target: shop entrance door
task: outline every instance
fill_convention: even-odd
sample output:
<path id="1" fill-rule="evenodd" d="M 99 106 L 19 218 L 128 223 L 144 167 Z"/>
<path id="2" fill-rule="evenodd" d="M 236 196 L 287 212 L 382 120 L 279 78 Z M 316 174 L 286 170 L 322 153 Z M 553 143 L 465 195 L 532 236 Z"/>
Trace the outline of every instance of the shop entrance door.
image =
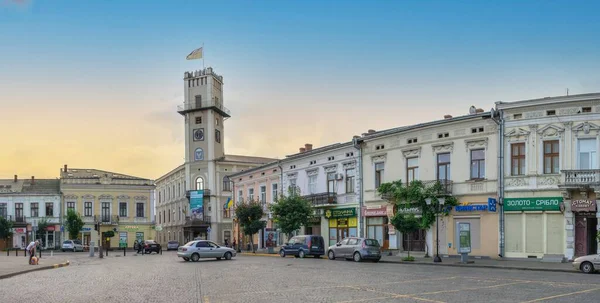
<path id="1" fill-rule="evenodd" d="M 349 229 L 347 228 L 339 228 L 337 229 L 338 235 L 337 240 L 338 242 L 341 241 L 346 238 L 349 237 Z"/>
<path id="2" fill-rule="evenodd" d="M 426 233 L 425 230 L 421 229 L 417 231 L 409 234 L 403 234 L 403 248 L 405 251 L 410 249 L 410 251 L 425 251 L 425 237 Z"/>
<path id="3" fill-rule="evenodd" d="M 585 217 L 576 215 L 575 218 L 575 255 L 576 257 L 587 255 L 588 248 L 587 233 L 587 221 Z"/>
<path id="4" fill-rule="evenodd" d="M 597 240 L 597 225 L 598 221 L 597 218 L 593 217 L 588 217 L 587 220 L 587 243 L 588 241 L 587 249 L 587 254 L 589 255 L 593 254 L 597 254 L 598 243 Z"/>

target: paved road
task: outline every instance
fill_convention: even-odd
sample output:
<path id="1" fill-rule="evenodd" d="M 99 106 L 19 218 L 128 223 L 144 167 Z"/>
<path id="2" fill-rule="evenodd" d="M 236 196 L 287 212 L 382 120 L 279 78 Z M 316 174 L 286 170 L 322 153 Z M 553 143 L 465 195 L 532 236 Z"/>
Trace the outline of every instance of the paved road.
<path id="1" fill-rule="evenodd" d="M 172 302 L 418 302 L 597 302 L 600 295 L 600 274 L 588 275 L 577 273 L 555 273 L 507 270 L 424 266 L 410 265 L 359 263 L 321 259 L 302 259 L 271 257 L 239 256 L 231 261 L 204 260 L 197 263 L 179 261 L 173 252 L 162 255 L 115 257 L 90 259 L 80 254 L 71 258 L 72 266 L 0 280 L 0 298 L 9 302 Z"/>

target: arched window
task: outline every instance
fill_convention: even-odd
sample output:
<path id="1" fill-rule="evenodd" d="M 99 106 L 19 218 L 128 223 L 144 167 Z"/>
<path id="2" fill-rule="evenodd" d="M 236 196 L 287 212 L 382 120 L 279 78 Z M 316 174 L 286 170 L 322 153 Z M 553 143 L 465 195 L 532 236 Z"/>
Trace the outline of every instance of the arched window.
<path id="1" fill-rule="evenodd" d="M 196 190 L 204 190 L 204 181 L 202 177 L 198 177 L 196 180 Z"/>
<path id="2" fill-rule="evenodd" d="M 231 191 L 232 187 L 232 183 L 229 177 L 228 176 L 224 176 L 226 177 L 223 177 L 223 191 Z"/>

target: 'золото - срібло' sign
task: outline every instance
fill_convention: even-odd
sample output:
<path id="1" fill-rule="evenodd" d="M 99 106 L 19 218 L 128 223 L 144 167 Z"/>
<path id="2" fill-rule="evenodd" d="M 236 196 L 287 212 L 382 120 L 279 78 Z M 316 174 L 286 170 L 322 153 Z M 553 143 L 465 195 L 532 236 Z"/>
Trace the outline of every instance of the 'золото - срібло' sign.
<path id="1" fill-rule="evenodd" d="M 562 197 L 538 197 L 534 198 L 504 198 L 504 210 L 507 211 L 560 211 L 560 205 L 563 201 Z"/>

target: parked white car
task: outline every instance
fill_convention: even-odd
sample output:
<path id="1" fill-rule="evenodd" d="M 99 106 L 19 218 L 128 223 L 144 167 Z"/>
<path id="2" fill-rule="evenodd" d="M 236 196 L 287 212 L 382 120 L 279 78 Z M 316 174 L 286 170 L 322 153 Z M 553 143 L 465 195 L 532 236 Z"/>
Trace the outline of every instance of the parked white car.
<path id="1" fill-rule="evenodd" d="M 236 251 L 231 248 L 220 246 L 213 242 L 205 240 L 201 240 L 199 241 L 192 241 L 178 248 L 178 257 L 186 261 L 198 262 L 200 258 L 215 258 L 218 260 L 224 259 L 229 260 L 236 256 Z"/>
<path id="2" fill-rule="evenodd" d="M 592 273 L 598 270 L 600 270 L 600 254 L 592 254 L 594 255 L 589 255 L 576 258 L 573 262 L 573 265 L 575 269 L 580 270 L 585 273 Z"/>
<path id="3" fill-rule="evenodd" d="M 84 251 L 84 247 L 80 240 L 67 240 L 63 242 L 62 246 L 62 250 L 63 252 L 68 251 L 72 251 L 74 252 L 79 251 L 83 252 Z"/>

